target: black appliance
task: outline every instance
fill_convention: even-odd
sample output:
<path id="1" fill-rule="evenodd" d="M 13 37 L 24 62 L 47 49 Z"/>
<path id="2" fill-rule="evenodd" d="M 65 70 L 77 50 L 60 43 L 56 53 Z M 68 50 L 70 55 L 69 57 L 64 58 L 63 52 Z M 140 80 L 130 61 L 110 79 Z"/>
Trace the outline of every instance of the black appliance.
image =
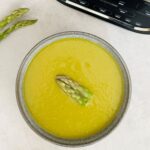
<path id="1" fill-rule="evenodd" d="M 57 0 L 60 2 L 64 4 L 73 8 L 77 9 L 94 16 L 100 18 L 117 25 L 133 31 L 146 34 L 150 34 L 150 0 L 142 1 L 144 0 Z"/>

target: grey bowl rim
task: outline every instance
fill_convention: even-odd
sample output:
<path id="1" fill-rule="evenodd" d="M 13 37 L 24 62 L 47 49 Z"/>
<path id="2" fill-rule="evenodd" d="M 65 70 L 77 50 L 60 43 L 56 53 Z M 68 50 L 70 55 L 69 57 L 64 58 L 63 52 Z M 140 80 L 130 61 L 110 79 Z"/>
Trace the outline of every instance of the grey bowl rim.
<path id="1" fill-rule="evenodd" d="M 129 105 L 129 100 L 130 102 L 132 88 L 130 75 L 126 64 L 122 57 L 116 49 L 110 44 L 101 38 L 95 35 L 86 32 L 76 31 L 65 31 L 67 32 L 62 32 L 51 35 L 45 38 L 36 44 L 25 56 L 20 66 L 17 74 L 16 83 L 16 89 L 15 87 L 16 93 L 16 97 L 18 106 L 21 113 L 25 121 L 32 130 L 41 137 L 49 141 L 61 146 L 72 147 L 79 147 L 88 145 L 102 139 L 112 132 L 119 124 L 126 112 Z M 80 37 L 94 42 L 94 41 L 104 47 L 109 52 L 110 52 L 117 61 L 121 68 L 123 72 L 123 75 L 125 75 L 125 84 L 127 92 L 120 110 L 119 111 L 116 117 L 108 127 L 103 130 L 103 131 L 96 134 L 94 136 L 82 139 L 75 140 L 71 140 L 59 138 L 52 135 L 45 131 L 36 124 L 29 114 L 29 113 L 26 114 L 24 110 L 28 111 L 27 110 L 23 105 L 20 99 L 19 90 L 20 86 L 19 85 L 21 79 L 20 78 L 23 68 L 28 59 L 34 51 L 36 51 L 40 46 L 41 45 L 49 41 L 54 42 L 50 40 L 57 38 L 58 36 L 59 38 L 53 41 L 56 41 L 62 39 L 62 38 L 59 37 L 67 36 L 64 38 L 68 38 L 69 35 L 72 35 L 74 37 L 78 35 Z M 37 50 L 39 51 L 34 55 L 32 56 L 34 56 L 41 50 Z"/>

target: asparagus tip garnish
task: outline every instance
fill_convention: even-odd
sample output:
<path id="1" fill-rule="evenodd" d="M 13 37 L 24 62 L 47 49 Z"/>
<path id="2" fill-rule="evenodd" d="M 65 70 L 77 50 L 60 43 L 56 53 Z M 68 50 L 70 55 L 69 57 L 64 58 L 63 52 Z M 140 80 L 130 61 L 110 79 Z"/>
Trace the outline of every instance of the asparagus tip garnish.
<path id="1" fill-rule="evenodd" d="M 63 75 L 57 75 L 56 78 L 56 82 L 61 89 L 69 96 L 81 105 L 85 106 L 88 103 L 92 96 L 92 94 L 88 89 L 81 85 L 77 82 L 76 81 L 71 79 L 70 77 Z"/>

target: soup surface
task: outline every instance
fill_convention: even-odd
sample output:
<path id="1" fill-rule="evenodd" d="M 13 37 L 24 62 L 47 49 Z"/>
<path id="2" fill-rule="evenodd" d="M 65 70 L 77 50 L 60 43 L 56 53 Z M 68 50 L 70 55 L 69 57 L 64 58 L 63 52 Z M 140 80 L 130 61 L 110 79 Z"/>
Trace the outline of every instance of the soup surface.
<path id="1" fill-rule="evenodd" d="M 124 96 L 124 81 L 123 74 L 117 61 L 113 58 L 111 54 L 107 52 L 104 48 L 97 44 L 85 39 L 79 38 L 63 38 L 65 39 L 58 40 L 48 45 L 42 49 L 40 51 L 32 60 L 27 69 L 25 75 L 23 82 L 23 96 L 28 110 L 33 120 L 44 130 L 53 135 L 57 137 L 68 139 L 76 139 L 85 138 L 93 135 L 103 130 L 110 125 L 113 120 L 118 112 L 121 106 Z M 60 88 L 56 82 L 56 76 L 61 74 L 69 76 L 76 81 L 90 90 L 92 94 L 91 98 L 85 106 L 81 105 L 69 96 L 62 90 Z"/>

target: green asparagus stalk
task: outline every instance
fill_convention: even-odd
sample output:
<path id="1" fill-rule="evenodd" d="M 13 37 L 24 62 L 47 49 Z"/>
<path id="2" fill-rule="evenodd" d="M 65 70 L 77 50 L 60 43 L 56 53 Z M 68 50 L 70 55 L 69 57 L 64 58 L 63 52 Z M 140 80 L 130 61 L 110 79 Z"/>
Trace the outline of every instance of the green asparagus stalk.
<path id="1" fill-rule="evenodd" d="M 3 28 L 16 19 L 22 16 L 30 10 L 27 8 L 20 8 L 16 10 L 15 10 L 9 15 L 5 17 L 1 22 L 0 20 L 0 29 L 2 29 Z"/>
<path id="2" fill-rule="evenodd" d="M 90 99 L 91 99 L 92 95 L 92 94 L 88 89 L 81 85 L 77 82 L 73 80 L 69 77 L 64 75 L 57 75 L 56 78 L 56 82 L 61 89 L 68 95 L 71 97 L 77 102 L 81 105 L 85 106 Z"/>
<path id="3" fill-rule="evenodd" d="M 15 24 L 9 28 L 4 31 L 5 32 L 0 33 L 0 41 L 7 37 L 9 34 L 18 29 L 23 27 L 31 25 L 37 22 L 37 20 L 22 20 L 24 21 L 20 21 Z"/>

